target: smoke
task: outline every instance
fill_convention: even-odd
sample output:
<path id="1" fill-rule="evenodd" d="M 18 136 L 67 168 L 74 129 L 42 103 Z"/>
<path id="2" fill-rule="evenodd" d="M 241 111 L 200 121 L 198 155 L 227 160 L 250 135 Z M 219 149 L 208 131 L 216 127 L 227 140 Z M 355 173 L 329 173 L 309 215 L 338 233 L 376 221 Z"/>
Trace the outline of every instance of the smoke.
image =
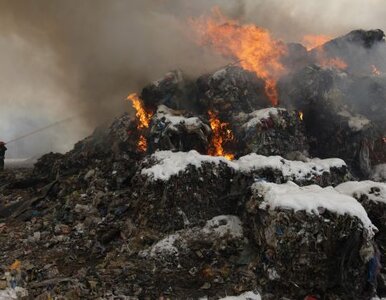
<path id="1" fill-rule="evenodd" d="M 93 127 L 130 108 L 124 100 L 129 92 L 137 91 L 149 81 L 155 80 L 169 70 L 179 68 L 191 76 L 211 71 L 228 62 L 206 49 L 201 48 L 191 39 L 192 33 L 187 21 L 189 17 L 207 14 L 213 6 L 220 6 L 227 15 L 245 22 L 251 22 L 269 29 L 277 36 L 288 41 L 300 40 L 304 34 L 325 34 L 336 36 L 357 28 L 386 28 L 384 17 L 386 10 L 381 0 L 329 0 L 325 1 L 293 0 L 284 1 L 278 0 L 225 0 L 144 0 L 138 1 L 116 0 L 90 0 L 86 1 L 70 0 L 43 0 L 35 1 L 13 0 L 0 0 L 0 44 L 2 51 L 0 58 L 0 139 L 8 140 L 53 122 L 75 115 L 82 115 L 76 120 L 9 146 L 11 156 L 28 156 L 53 150 L 67 151 L 74 142 L 91 132 Z"/>

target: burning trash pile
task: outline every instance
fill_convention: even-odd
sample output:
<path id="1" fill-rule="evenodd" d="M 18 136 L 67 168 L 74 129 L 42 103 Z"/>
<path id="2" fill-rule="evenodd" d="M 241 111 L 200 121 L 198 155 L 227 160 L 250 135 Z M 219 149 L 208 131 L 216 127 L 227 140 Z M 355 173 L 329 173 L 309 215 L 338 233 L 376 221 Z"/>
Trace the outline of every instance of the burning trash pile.
<path id="1" fill-rule="evenodd" d="M 15 174 L 9 170 L 0 177 L 0 224 L 0 299 L 49 299 L 63 297 L 67 299 L 218 299 L 231 295 L 257 299 L 320 299 L 370 299 L 376 296 L 386 296 L 385 242 L 386 176 L 386 79 L 377 64 L 381 59 L 384 34 L 381 30 L 366 31 L 358 30 L 333 40 L 307 39 L 307 48 L 300 44 L 286 44 L 273 38 L 268 31 L 251 25 L 242 26 L 233 21 L 219 23 L 210 18 L 191 21 L 200 36 L 200 43 L 237 62 L 193 79 L 175 70 L 145 87 L 140 94 L 130 94 L 126 100 L 135 111 L 135 117 L 127 113 L 114 120 L 109 128 L 99 128 L 89 137 L 80 142 L 67 154 L 48 154 L 39 159 L 33 170 Z"/>

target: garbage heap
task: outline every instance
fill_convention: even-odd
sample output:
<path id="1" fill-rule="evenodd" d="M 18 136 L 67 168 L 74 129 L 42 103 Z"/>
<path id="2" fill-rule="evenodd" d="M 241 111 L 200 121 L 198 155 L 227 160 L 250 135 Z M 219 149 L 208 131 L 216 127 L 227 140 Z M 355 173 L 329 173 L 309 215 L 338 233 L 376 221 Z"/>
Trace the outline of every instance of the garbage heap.
<path id="1" fill-rule="evenodd" d="M 382 264 L 385 259 L 385 205 L 386 201 L 384 124 L 380 116 L 386 100 L 379 88 L 386 83 L 382 75 L 359 73 L 359 65 L 345 70 L 315 64 L 314 53 L 293 45 L 293 54 L 285 62 L 294 68 L 278 82 L 281 105 L 272 108 L 265 92 L 264 79 L 233 64 L 195 79 L 188 78 L 180 71 L 170 72 L 163 78 L 146 86 L 140 95 L 132 94 L 127 98 L 135 109 L 135 116 L 126 113 L 116 118 L 108 128 L 97 128 L 91 136 L 79 142 L 66 154 L 47 154 L 40 158 L 33 170 L 10 170 L 0 174 L 0 299 L 162 299 L 219 299 L 230 295 L 254 299 L 338 299 L 370 299 L 376 296 L 386 296 L 386 272 Z M 324 45 L 323 51 L 336 55 L 342 51 L 341 41 L 359 44 L 366 49 L 382 43 L 378 31 L 357 31 Z M 366 107 L 357 101 L 355 88 L 364 81 L 378 93 L 371 100 L 374 108 Z"/>

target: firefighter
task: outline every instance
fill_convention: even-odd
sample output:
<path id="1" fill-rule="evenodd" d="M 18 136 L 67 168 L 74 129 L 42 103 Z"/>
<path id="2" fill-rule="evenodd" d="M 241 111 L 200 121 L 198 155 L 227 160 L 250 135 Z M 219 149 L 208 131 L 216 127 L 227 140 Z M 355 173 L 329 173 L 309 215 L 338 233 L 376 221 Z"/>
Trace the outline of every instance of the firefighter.
<path id="1" fill-rule="evenodd" d="M 4 170 L 4 165 L 5 153 L 7 149 L 4 142 L 0 141 L 0 172 Z"/>

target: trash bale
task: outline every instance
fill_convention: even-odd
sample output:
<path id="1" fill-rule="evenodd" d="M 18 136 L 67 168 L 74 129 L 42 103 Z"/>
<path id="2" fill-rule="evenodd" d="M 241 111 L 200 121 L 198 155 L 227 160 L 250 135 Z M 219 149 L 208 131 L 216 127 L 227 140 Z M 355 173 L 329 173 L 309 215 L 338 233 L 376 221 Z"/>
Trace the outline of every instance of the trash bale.
<path id="1" fill-rule="evenodd" d="M 300 152 L 307 155 L 309 148 L 308 141 L 305 132 L 302 113 L 294 111 L 290 112 L 283 108 L 267 108 L 265 109 L 257 110 L 249 114 L 241 113 L 235 117 L 232 123 L 235 130 L 235 136 L 240 144 L 239 146 L 242 151 L 241 155 L 245 155 L 251 153 L 255 153 L 268 156 L 275 155 L 279 155 L 284 156 L 292 152 Z"/>
<path id="2" fill-rule="evenodd" d="M 283 105 L 303 112 L 304 125 L 309 142 L 311 155 L 322 158 L 337 157 L 344 159 L 356 176 L 368 178 L 374 165 L 381 163 L 384 158 L 383 152 L 386 144 L 381 144 L 383 136 L 379 126 L 373 122 L 366 116 L 358 113 L 351 95 L 349 87 L 353 82 L 346 73 L 334 69 L 322 68 L 315 66 L 310 66 L 282 81 Z"/>
<path id="3" fill-rule="evenodd" d="M 188 80 L 181 70 L 176 70 L 166 73 L 164 77 L 144 87 L 141 94 L 141 98 L 146 108 L 147 108 L 151 111 L 155 111 L 158 106 L 162 104 L 173 109 L 197 109 L 197 104 L 196 100 L 197 90 L 194 81 Z"/>
<path id="4" fill-rule="evenodd" d="M 152 118 L 150 126 L 150 131 L 148 139 L 148 152 L 153 153 L 157 150 L 187 151 L 194 150 L 198 151 L 199 153 L 206 154 L 208 151 L 211 130 L 208 124 L 200 118 L 187 113 L 173 110 L 163 105 L 159 105 L 156 113 Z"/>
<path id="5" fill-rule="evenodd" d="M 260 258 L 256 266 L 257 270 L 257 277 L 264 293 L 271 293 L 278 297 L 282 296 L 295 299 L 309 295 L 317 295 L 321 299 L 368 299 L 375 294 L 374 284 L 374 277 L 372 273 L 372 262 L 376 255 L 376 251 L 372 239 L 375 228 L 368 217 L 365 210 L 358 201 L 351 197 L 339 193 L 331 187 L 323 188 L 316 185 L 301 187 L 291 182 L 279 185 L 273 183 L 262 182 L 254 184 L 251 188 L 251 197 L 246 203 L 246 214 L 242 219 L 250 238 L 254 242 Z"/>
<path id="6" fill-rule="evenodd" d="M 265 181 L 277 183 L 284 183 L 288 181 L 292 181 L 299 185 L 317 184 L 322 187 L 329 186 L 334 186 L 346 181 L 352 180 L 352 177 L 345 162 L 340 159 L 325 159 L 301 157 L 296 157 L 303 160 L 288 160 L 278 156 L 265 156 L 254 154 L 250 154 L 240 158 L 235 162 L 237 171 L 236 176 L 233 180 L 233 190 L 242 190 L 249 187 L 253 182 L 260 181 Z"/>
<path id="7" fill-rule="evenodd" d="M 239 67 L 233 66 L 228 66 L 212 74 L 208 74 L 197 78 L 198 98 L 202 108 L 206 111 L 210 109 L 220 112 L 224 116 L 230 116 L 241 112 L 248 113 L 255 111 L 257 109 L 271 106 L 269 100 L 265 94 L 265 81 L 257 77 L 255 73 L 247 71 Z"/>
<path id="8" fill-rule="evenodd" d="M 346 182 L 339 185 L 335 188 L 338 192 L 354 197 L 362 204 L 371 220 L 378 229 L 379 231 L 375 236 L 375 240 L 379 248 L 381 256 L 381 262 L 382 267 L 380 277 L 378 281 L 378 287 L 377 292 L 378 296 L 386 296 L 386 183 L 383 183 L 371 181 L 349 181 L 351 182 Z"/>
<path id="9" fill-rule="evenodd" d="M 241 220 L 236 216 L 232 215 L 219 215 L 207 221 L 202 225 L 180 230 L 171 234 L 167 235 L 150 247 L 140 252 L 139 256 L 144 260 L 144 264 L 152 260 L 153 268 L 153 283 L 160 292 L 172 286 L 173 290 L 172 298 L 192 298 L 196 299 L 206 296 L 218 296 L 243 291 L 256 289 L 257 280 L 252 270 L 248 269 L 248 264 L 255 258 L 253 253 L 248 252 L 248 243 L 244 236 Z M 188 285 L 189 289 L 182 292 Z"/>
<path id="10" fill-rule="evenodd" d="M 145 159 L 141 164 L 139 170 L 132 180 L 132 195 L 129 205 L 136 222 L 140 227 L 145 226 L 165 232 L 172 232 L 190 226 L 195 226 L 217 215 L 234 213 L 238 202 L 227 199 L 234 172 L 225 158 L 202 155 L 193 150 L 189 152 L 182 152 L 160 151 Z"/>

